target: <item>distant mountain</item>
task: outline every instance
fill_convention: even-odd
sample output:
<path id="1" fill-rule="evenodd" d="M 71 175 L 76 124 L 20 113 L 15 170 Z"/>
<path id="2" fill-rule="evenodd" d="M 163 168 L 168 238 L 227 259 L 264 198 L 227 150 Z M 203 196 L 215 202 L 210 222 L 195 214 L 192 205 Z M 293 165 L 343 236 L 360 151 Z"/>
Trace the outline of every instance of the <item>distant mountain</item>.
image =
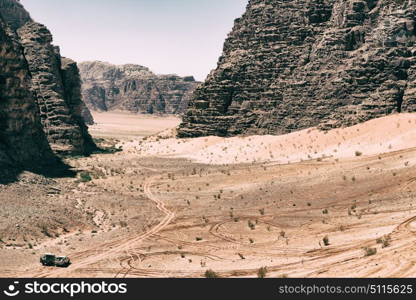
<path id="1" fill-rule="evenodd" d="M 193 92 L 199 83 L 192 76 L 186 77 L 182 77 L 175 75 L 156 75 L 147 68 L 139 65 L 130 64 L 118 66 L 103 62 L 96 61 L 79 63 L 79 67 L 82 81 L 82 94 L 85 102 L 89 109 L 96 111 L 104 111 L 119 110 L 128 111 L 136 113 L 159 114 L 179 114 L 183 113 Z"/>

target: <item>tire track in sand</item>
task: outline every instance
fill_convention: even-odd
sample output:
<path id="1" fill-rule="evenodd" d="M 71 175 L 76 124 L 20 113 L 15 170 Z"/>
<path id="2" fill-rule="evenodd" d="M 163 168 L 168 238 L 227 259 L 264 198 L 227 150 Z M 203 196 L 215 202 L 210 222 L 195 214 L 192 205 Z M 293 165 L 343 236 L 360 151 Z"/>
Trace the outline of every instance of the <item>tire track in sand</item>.
<path id="1" fill-rule="evenodd" d="M 127 252 L 138 245 L 137 244 L 158 233 L 168 226 L 175 217 L 175 213 L 167 208 L 164 202 L 152 192 L 151 188 L 156 178 L 160 178 L 160 174 L 149 178 L 144 185 L 144 193 L 151 201 L 155 202 L 158 209 L 165 214 L 165 216 L 160 223 L 148 231 L 134 238 L 122 241 L 116 246 L 102 253 L 95 255 L 90 255 L 84 259 L 78 261 L 67 269 L 63 270 L 59 269 L 48 272 L 39 272 L 32 277 L 55 277 L 68 275 L 69 273 L 76 272 L 77 269 L 85 268 L 100 261 L 112 258 L 117 255 L 123 252 Z M 99 247 L 95 248 L 98 251 L 102 251 L 103 244 Z M 117 276 L 121 272 L 118 272 Z"/>

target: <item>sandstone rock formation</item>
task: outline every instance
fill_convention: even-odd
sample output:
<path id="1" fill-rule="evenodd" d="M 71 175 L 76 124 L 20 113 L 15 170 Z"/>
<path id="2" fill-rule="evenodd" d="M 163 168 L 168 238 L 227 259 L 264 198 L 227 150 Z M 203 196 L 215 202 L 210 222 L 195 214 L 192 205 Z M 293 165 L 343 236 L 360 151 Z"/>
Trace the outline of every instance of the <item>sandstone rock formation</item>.
<path id="1" fill-rule="evenodd" d="M 147 68 L 142 66 L 129 64 L 129 65 L 116 66 L 108 63 L 100 62 L 90 62 L 80 63 L 79 66 L 83 83 L 82 88 L 82 92 L 83 98 L 87 106 L 92 110 L 100 111 L 119 110 L 124 110 L 139 113 L 145 113 L 178 114 L 182 113 L 187 106 L 188 102 L 193 91 L 199 83 L 195 81 L 193 77 L 180 77 L 176 75 L 156 75 Z"/>
<path id="2" fill-rule="evenodd" d="M 31 85 L 31 80 L 26 62 L 23 55 L 23 51 L 14 32 L 9 28 L 0 15 L 0 67 L 1 71 L 0 76 L 0 182 L 2 182 L 4 177 L 8 175 L 9 169 L 16 168 L 35 169 L 46 163 L 54 163 L 56 161 L 42 129 L 37 105 L 30 89 Z"/>
<path id="3" fill-rule="evenodd" d="M 20 0 L 2 0 L 0 3 L 0 7 L 3 18 L 10 27 L 15 30 L 21 27 L 28 22 L 32 21 L 29 12 L 26 11 L 23 6 L 20 2 Z"/>
<path id="4" fill-rule="evenodd" d="M 281 134 L 316 126 L 329 128 L 353 124 L 389 114 L 403 111 L 416 112 L 416 2 L 411 0 L 290 0 L 286 1 L 266 0 L 250 0 L 245 14 L 235 21 L 235 27 L 225 42 L 223 55 L 219 59 L 218 67 L 195 92 L 178 132 L 180 137 L 191 137 L 209 135 L 229 136 L 241 134 Z"/>
<path id="5" fill-rule="evenodd" d="M 71 114 L 78 124 L 81 129 L 81 132 L 83 132 L 83 136 L 87 136 L 88 132 L 88 128 L 84 125 L 87 124 L 91 125 L 95 123 L 94 122 L 92 114 L 86 106 L 82 99 L 81 90 L 81 80 L 79 70 L 76 62 L 70 59 L 63 57 L 61 61 L 61 73 L 63 84 L 64 90 L 64 94 L 66 98 L 66 102 L 68 106 L 71 110 Z"/>
<path id="6" fill-rule="evenodd" d="M 0 0 L 0 12 L 13 30 L 17 32 L 19 42 L 23 48 L 23 52 L 29 67 L 29 72 L 32 79 L 32 87 L 40 110 L 42 125 L 51 146 L 55 153 L 62 154 L 89 154 L 96 148 L 81 116 L 86 109 L 80 94 L 80 80 L 76 63 L 62 58 L 59 53 L 59 48 L 52 44 L 52 35 L 44 25 L 32 21 L 29 15 L 16 0 Z"/>
<path id="7" fill-rule="evenodd" d="M 67 104 L 72 110 L 72 115 L 75 119 L 79 125 L 82 130 L 87 130 L 85 123 L 89 125 L 93 125 L 94 123 L 93 117 L 91 113 L 87 107 L 82 99 L 81 92 L 81 81 L 78 66 L 77 68 L 77 63 L 70 59 L 66 58 L 62 58 L 61 63 L 61 72 L 64 90 L 64 94 L 66 95 L 66 100 Z M 84 132 L 84 136 L 88 133 Z"/>

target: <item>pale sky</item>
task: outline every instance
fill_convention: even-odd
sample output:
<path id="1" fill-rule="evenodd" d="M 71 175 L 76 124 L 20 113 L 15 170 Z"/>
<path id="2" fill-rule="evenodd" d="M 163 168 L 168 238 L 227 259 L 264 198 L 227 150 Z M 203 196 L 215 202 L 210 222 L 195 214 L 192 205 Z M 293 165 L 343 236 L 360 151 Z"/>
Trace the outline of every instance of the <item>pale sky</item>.
<path id="1" fill-rule="evenodd" d="M 54 44 L 60 46 L 62 55 L 78 61 L 97 60 L 105 61 L 115 64 L 133 63 L 143 65 L 160 74 L 194 75 L 197 80 L 204 80 L 208 73 L 215 68 L 222 49 L 225 38 L 232 28 L 234 19 L 241 16 L 249 0 L 21 0 L 21 2 L 31 14 L 35 21 L 45 24 L 52 32 L 54 36 Z"/>

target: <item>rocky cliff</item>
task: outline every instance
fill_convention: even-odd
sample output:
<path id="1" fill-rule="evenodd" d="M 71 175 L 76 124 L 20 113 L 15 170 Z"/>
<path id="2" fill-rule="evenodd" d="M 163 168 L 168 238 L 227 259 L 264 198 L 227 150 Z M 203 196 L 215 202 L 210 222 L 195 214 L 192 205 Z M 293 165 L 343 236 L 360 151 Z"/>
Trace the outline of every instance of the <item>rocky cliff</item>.
<path id="1" fill-rule="evenodd" d="M 87 134 L 85 124 L 93 125 L 94 123 L 93 117 L 91 113 L 85 104 L 82 98 L 81 91 L 81 80 L 79 70 L 76 62 L 70 59 L 66 58 L 62 58 L 61 63 L 61 72 L 64 90 L 65 95 L 67 104 L 72 110 L 71 114 L 78 124 L 83 131 L 85 136 Z"/>
<path id="2" fill-rule="evenodd" d="M 26 11 L 23 6 L 20 2 L 20 0 L 0 0 L 0 7 L 3 18 L 10 27 L 14 30 L 21 27 L 28 22 L 32 21 L 29 12 Z"/>
<path id="3" fill-rule="evenodd" d="M 18 38 L 10 27 L 8 27 L 0 14 L 0 67 L 1 71 L 0 76 L 0 182 L 3 182 L 3 178 L 13 169 L 19 168 L 32 169 L 36 169 L 45 164 L 57 162 L 49 146 L 41 125 L 39 111 L 34 97 L 31 91 L 31 80 L 26 60 L 24 59 L 23 50 L 18 42 Z"/>
<path id="4" fill-rule="evenodd" d="M 80 90 L 80 79 L 77 67 L 75 63 L 62 58 L 59 53 L 59 48 L 52 44 L 52 35 L 44 25 L 34 22 L 17 0 L 0 0 L 0 12 L 8 23 L 12 30 L 16 32 L 26 60 L 28 65 L 32 83 L 31 87 L 34 93 L 40 113 L 43 129 L 54 152 L 60 154 L 89 154 L 96 148 L 81 116 L 82 111 L 85 111 L 85 106 L 81 99 Z"/>
<path id="5" fill-rule="evenodd" d="M 416 3 L 411 0 L 291 0 L 284 1 L 268 0 L 250 0 L 244 15 L 235 21 L 235 25 L 225 43 L 223 55 L 219 58 L 218 67 L 194 93 L 179 131 L 180 137 L 191 137 L 209 135 L 229 136 L 241 134 L 282 134 L 314 126 L 325 128 L 351 125 L 374 118 L 404 111 L 413 113 L 416 109 Z"/>
<path id="6" fill-rule="evenodd" d="M 192 93 L 198 84 L 193 77 L 180 77 L 176 75 L 156 75 L 147 68 L 139 65 L 127 65 L 117 66 L 107 63 L 97 62 L 90 62 L 80 63 L 79 66 L 83 83 L 82 88 L 82 93 L 84 101 L 91 110 L 101 111 L 116 110 L 124 110 L 139 113 L 147 113 L 178 114 L 182 113 L 187 106 L 189 100 Z"/>

